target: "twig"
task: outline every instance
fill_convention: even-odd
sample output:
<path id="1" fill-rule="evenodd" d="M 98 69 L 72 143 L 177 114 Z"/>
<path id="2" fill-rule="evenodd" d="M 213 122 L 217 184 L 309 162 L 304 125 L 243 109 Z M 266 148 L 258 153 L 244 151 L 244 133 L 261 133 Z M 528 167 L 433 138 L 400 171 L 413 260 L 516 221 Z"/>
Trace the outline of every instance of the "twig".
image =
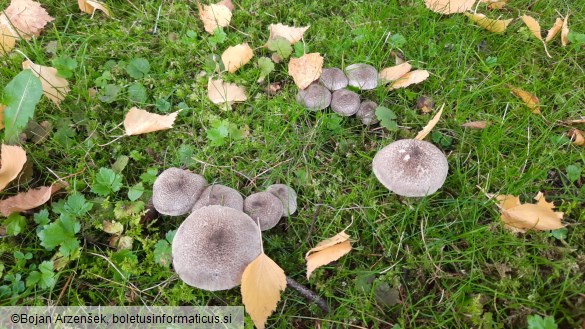
<path id="1" fill-rule="evenodd" d="M 295 290 L 303 297 L 307 300 L 314 303 L 326 314 L 330 313 L 330 309 L 326 301 L 311 290 L 296 281 L 288 276 L 286 276 L 287 285 Z"/>
<path id="2" fill-rule="evenodd" d="M 65 293 L 71 282 L 76 273 L 74 271 L 68 278 L 61 291 L 56 301 L 55 305 L 59 305 L 59 303 L 61 299 Z"/>

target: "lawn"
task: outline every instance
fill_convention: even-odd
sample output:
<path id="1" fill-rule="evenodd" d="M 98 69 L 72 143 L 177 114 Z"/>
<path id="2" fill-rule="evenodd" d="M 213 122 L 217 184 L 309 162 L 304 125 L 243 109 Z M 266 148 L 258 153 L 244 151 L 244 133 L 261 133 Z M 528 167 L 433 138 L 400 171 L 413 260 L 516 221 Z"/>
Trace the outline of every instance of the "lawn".
<path id="1" fill-rule="evenodd" d="M 325 299 L 332 309 L 327 314 L 292 289 L 286 289 L 267 325 L 272 328 L 526 328 L 529 315 L 552 316 L 560 328 L 582 328 L 585 318 L 585 151 L 566 136 L 570 127 L 564 121 L 585 116 L 585 47 L 575 42 L 561 48 L 560 38 L 547 44 L 549 54 L 518 18 L 501 34 L 489 33 L 460 14 L 443 16 L 427 9 L 422 0 L 361 1 L 237 1 L 226 33 L 212 36 L 203 30 L 195 1 L 149 1 L 107 0 L 112 18 L 98 11 L 92 16 L 81 12 L 74 1 L 41 0 L 43 7 L 55 18 L 38 37 L 18 43 L 16 50 L 0 57 L 0 85 L 3 89 L 22 69 L 23 54 L 39 65 L 70 64 L 70 92 L 59 107 L 45 98 L 37 105 L 33 122 L 18 141 L 29 157 L 22 175 L 2 192 L 2 198 L 63 179 L 69 184 L 46 205 L 0 220 L 0 305 L 243 305 L 239 288 L 211 293 L 190 287 L 181 281 L 170 264 L 170 237 L 185 217 L 150 216 L 152 185 L 157 174 L 170 167 L 181 167 L 203 175 L 207 181 L 227 185 L 247 196 L 278 182 L 292 186 L 298 193 L 298 212 L 262 234 L 265 253 L 283 268 L 286 274 Z M 429 70 L 430 78 L 419 84 L 388 92 L 383 86 L 359 94 L 395 112 L 398 129 L 391 131 L 379 125 L 366 126 L 354 117 L 341 117 L 329 109 L 313 112 L 294 102 L 298 89 L 287 72 L 287 61 L 278 63 L 262 84 L 257 59 L 271 54 L 265 46 L 269 23 L 299 26 L 311 25 L 291 57 L 318 51 L 324 58 L 324 67 L 343 67 L 363 62 L 380 69 L 395 65 L 395 54 L 402 54 L 415 68 Z M 370 164 L 377 151 L 394 140 L 414 137 L 434 115 L 417 109 L 417 98 L 425 96 L 446 107 L 441 119 L 427 139 L 446 153 L 450 170 L 443 188 L 424 198 L 404 198 L 389 191 L 375 178 Z M 485 194 L 513 194 L 528 204 L 539 191 L 563 213 L 564 230 L 511 233 L 502 223 L 496 201 Z M 585 1 L 519 0 L 493 12 L 480 3 L 477 10 L 493 18 L 515 18 L 526 13 L 538 19 L 544 31 L 570 9 L 569 27 L 574 35 L 585 32 Z M 206 94 L 209 76 L 217 78 L 216 61 L 227 47 L 245 42 L 252 46 L 255 56 L 251 62 L 234 73 L 221 73 L 222 79 L 245 87 L 249 99 L 228 108 L 211 103 Z M 307 281 L 304 254 L 321 241 L 336 234 L 352 223 L 348 230 L 354 250 L 337 261 L 316 270 Z M 172 129 L 136 136 L 117 137 L 125 133 L 120 125 L 128 110 L 135 106 L 161 115 L 181 110 Z M 509 91 L 512 84 L 539 97 L 542 114 L 535 114 Z M 121 222 L 127 250 L 110 247 L 113 234 L 104 231 L 104 220 Z M 65 213 L 70 215 L 70 226 L 45 228 Z M 461 124 L 471 121 L 488 121 L 485 129 L 463 128 Z M 149 70 L 132 70 L 143 58 L 149 63 Z M 50 233 L 64 241 L 47 243 Z M 222 129 L 230 131 L 225 137 L 216 135 Z M 0 0 L 1 9 L 10 1 Z"/>

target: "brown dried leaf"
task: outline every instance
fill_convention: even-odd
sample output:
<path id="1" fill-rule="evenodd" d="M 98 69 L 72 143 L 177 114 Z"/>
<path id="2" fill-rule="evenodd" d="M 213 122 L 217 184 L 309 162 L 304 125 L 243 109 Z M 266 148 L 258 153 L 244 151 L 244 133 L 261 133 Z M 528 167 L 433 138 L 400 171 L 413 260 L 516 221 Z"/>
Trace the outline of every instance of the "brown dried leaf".
<path id="1" fill-rule="evenodd" d="M 545 42 L 548 42 L 552 40 L 561 30 L 564 23 L 564 21 L 560 18 L 556 18 L 556 20 L 554 24 L 548 32 L 546 38 L 545 37 Z"/>
<path id="2" fill-rule="evenodd" d="M 224 66 L 226 70 L 232 73 L 242 66 L 249 62 L 253 56 L 253 51 L 251 47 L 246 43 L 244 43 L 239 45 L 233 46 L 225 50 L 221 56 Z"/>
<path id="3" fill-rule="evenodd" d="M 503 9 L 506 5 L 508 1 L 507 0 L 503 1 L 499 1 L 495 0 L 497 1 L 493 1 L 488 4 L 488 8 L 491 10 L 498 10 Z"/>
<path id="4" fill-rule="evenodd" d="M 37 2 L 29 0 L 12 0 L 10 5 L 6 9 L 0 16 L 5 19 L 0 19 L 0 25 L 10 26 L 10 24 L 16 28 L 23 38 L 27 40 L 34 36 L 39 36 L 42 30 L 48 22 L 50 22 L 54 20 L 41 5 Z M 10 22 L 6 25 L 6 20 Z"/>
<path id="5" fill-rule="evenodd" d="M 419 83 L 425 80 L 429 77 L 429 72 L 426 70 L 416 70 L 409 72 L 404 75 L 399 79 L 393 82 L 387 90 L 392 90 L 400 88 L 404 88 L 410 86 L 410 85 Z"/>
<path id="6" fill-rule="evenodd" d="M 288 73 L 292 76 L 295 83 L 300 89 L 304 89 L 310 85 L 313 81 L 317 80 L 320 76 L 322 71 L 323 61 L 323 57 L 318 53 L 311 53 L 303 55 L 299 58 L 292 58 L 289 62 L 288 69 Z"/>
<path id="7" fill-rule="evenodd" d="M 481 129 L 485 129 L 487 125 L 487 121 L 471 121 L 473 122 L 468 122 L 461 125 L 461 126 L 466 128 Z"/>
<path id="8" fill-rule="evenodd" d="M 581 146 L 585 146 L 585 135 L 583 131 L 576 129 L 571 129 L 567 134 L 568 136 L 571 140 L 574 145 Z"/>
<path id="9" fill-rule="evenodd" d="M 461 13 L 471 9 L 477 0 L 425 0 L 426 7 L 433 11 L 438 13 L 445 14 Z"/>
<path id="10" fill-rule="evenodd" d="M 104 4 L 98 1 L 88 0 L 78 0 L 78 5 L 80 10 L 91 15 L 93 15 L 96 10 L 100 10 L 101 11 L 107 16 L 111 16 L 109 8 Z"/>
<path id="11" fill-rule="evenodd" d="M 28 60 L 27 60 L 22 63 L 23 69 L 30 69 L 36 77 L 37 76 L 41 81 L 42 87 L 44 95 L 50 99 L 54 103 L 59 107 L 61 102 L 70 91 L 68 81 L 64 78 L 59 76 L 56 68 L 38 65 Z"/>
<path id="12" fill-rule="evenodd" d="M 208 82 L 208 96 L 211 101 L 215 104 L 221 104 L 226 103 L 231 104 L 234 102 L 242 102 L 248 99 L 245 93 L 245 89 L 235 84 L 229 83 L 224 83 L 222 79 L 214 80 L 210 78 Z"/>
<path id="13" fill-rule="evenodd" d="M 522 15 L 524 16 L 520 16 L 520 18 L 526 25 L 532 34 L 538 39 L 542 41 L 541 28 L 539 23 L 532 17 L 528 15 Z"/>
<path id="14" fill-rule="evenodd" d="M 276 39 L 278 37 L 282 37 L 288 40 L 292 45 L 301 40 L 303 36 L 306 31 L 310 26 L 302 27 L 295 27 L 287 26 L 280 23 L 276 24 L 270 24 L 269 27 L 270 34 L 269 36 L 269 40 Z"/>
<path id="15" fill-rule="evenodd" d="M 442 114 L 445 104 L 443 104 L 439 111 L 437 113 L 428 123 L 417 135 L 415 139 L 419 140 L 423 140 L 432 130 L 434 127 L 438 122 Z"/>
<path id="16" fill-rule="evenodd" d="M 533 113 L 537 114 L 541 114 L 540 107 L 539 98 L 534 95 L 526 91 L 516 87 L 510 86 L 510 88 L 514 95 L 521 99 L 528 108 L 532 110 Z"/>
<path id="17" fill-rule="evenodd" d="M 466 11 L 465 15 L 472 21 L 481 27 L 491 32 L 496 33 L 504 33 L 510 23 L 513 19 L 502 20 L 498 20 L 487 18 L 485 15 L 477 13 L 467 13 Z"/>
<path id="18" fill-rule="evenodd" d="M 305 258 L 307 262 L 307 279 L 309 279 L 314 270 L 322 266 L 337 260 L 346 254 L 350 252 L 352 248 L 349 240 L 350 236 L 343 231 L 334 236 L 321 242 L 307 252 Z"/>
<path id="19" fill-rule="evenodd" d="M 115 234 L 120 235 L 123 231 L 123 225 L 120 223 L 116 221 L 108 221 L 104 220 L 102 223 L 103 231 L 110 234 Z"/>
<path id="20" fill-rule="evenodd" d="M 129 136 L 153 132 L 156 131 L 170 129 L 173 125 L 179 111 L 165 115 L 161 115 L 145 111 L 136 107 L 132 107 L 127 114 L 123 123 L 125 130 L 125 135 Z"/>
<path id="21" fill-rule="evenodd" d="M 542 193 L 540 191 L 535 198 L 537 204 L 521 204 L 518 196 L 508 195 L 500 195 L 496 197 L 499 202 L 501 210 L 501 219 L 504 221 L 506 228 L 515 232 L 526 232 L 527 229 L 550 230 L 559 229 L 565 226 L 560 222 L 563 217 L 563 212 L 554 212 L 554 204 L 546 201 Z"/>
<path id="22" fill-rule="evenodd" d="M 16 178 L 22 169 L 27 160 L 26 151 L 22 147 L 18 146 L 14 146 L 2 144 L 1 146 L 0 173 L 0 191 L 2 191 L 10 182 Z"/>
<path id="23" fill-rule="evenodd" d="M 4 121 L 3 114 L 4 110 L 6 107 L 6 105 L 2 104 L 0 104 L 0 130 L 4 128 L 5 127 L 4 125 Z"/>
<path id="24" fill-rule="evenodd" d="M 565 47 L 569 42 L 568 37 L 569 33 L 568 22 L 569 15 L 568 13 L 564 20 L 562 25 L 561 36 L 561 42 L 563 47 Z"/>
<path id="25" fill-rule="evenodd" d="M 0 201 L 0 213 L 5 216 L 9 216 L 11 213 L 24 211 L 33 209 L 46 203 L 54 193 L 61 189 L 65 185 L 62 183 L 56 183 L 50 186 L 44 186 L 39 188 L 26 191 Z"/>
<path id="26" fill-rule="evenodd" d="M 203 6 L 198 2 L 199 16 L 204 25 L 204 29 L 210 34 L 214 34 L 215 29 L 219 27 L 225 27 L 229 25 L 232 17 L 232 13 L 230 9 L 224 4 L 220 2 L 219 4 L 203 5 Z"/>
<path id="27" fill-rule="evenodd" d="M 0 55 L 6 54 L 7 53 L 15 47 L 16 41 L 18 38 L 18 36 L 15 37 L 10 26 L 0 25 Z"/>
<path id="28" fill-rule="evenodd" d="M 412 69 L 412 65 L 406 62 L 390 67 L 385 68 L 380 71 L 379 76 L 380 83 L 384 84 L 393 81 L 398 80 Z"/>

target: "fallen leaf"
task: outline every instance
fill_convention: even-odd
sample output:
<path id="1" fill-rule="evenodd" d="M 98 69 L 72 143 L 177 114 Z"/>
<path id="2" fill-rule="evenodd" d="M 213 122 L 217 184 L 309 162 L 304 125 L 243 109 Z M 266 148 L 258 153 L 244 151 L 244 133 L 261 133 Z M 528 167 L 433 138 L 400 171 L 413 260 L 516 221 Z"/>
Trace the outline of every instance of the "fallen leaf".
<path id="1" fill-rule="evenodd" d="M 476 1 L 477 0 L 425 0 L 425 4 L 427 8 L 435 12 L 443 14 L 449 14 L 466 12 L 472 8 Z"/>
<path id="2" fill-rule="evenodd" d="M 201 6 L 198 2 L 199 16 L 204 25 L 204 29 L 209 33 L 213 35 L 215 30 L 219 27 L 225 27 L 229 25 L 232 17 L 232 12 L 225 4 L 221 3 Z"/>
<path id="3" fill-rule="evenodd" d="M 3 113 L 5 108 L 6 108 L 6 105 L 2 104 L 0 104 L 0 129 L 3 129 L 4 127 L 4 117 Z"/>
<path id="4" fill-rule="evenodd" d="M 473 122 L 468 122 L 461 125 L 461 126 L 466 128 L 481 129 L 485 129 L 487 125 L 487 121 L 471 121 Z"/>
<path id="5" fill-rule="evenodd" d="M 391 90 L 400 88 L 404 88 L 413 84 L 419 83 L 427 79 L 430 75 L 427 70 L 416 70 L 409 72 L 404 75 L 399 79 L 393 82 L 387 90 Z"/>
<path id="6" fill-rule="evenodd" d="M 304 89 L 310 85 L 313 81 L 317 80 L 320 76 L 322 71 L 323 61 L 323 57 L 318 53 L 310 53 L 302 56 L 298 58 L 293 58 L 289 61 L 288 70 L 288 74 L 292 76 L 295 83 L 300 89 Z"/>
<path id="7" fill-rule="evenodd" d="M 16 178 L 22 169 L 27 160 L 26 151 L 22 147 L 18 146 L 14 146 L 2 144 L 0 156 L 1 156 L 0 163 L 0 191 L 2 191 L 10 182 Z"/>
<path id="8" fill-rule="evenodd" d="M 7 53 L 15 47 L 16 41 L 17 39 L 11 31 L 10 27 L 2 25 L 0 25 L 0 55 L 6 54 Z"/>
<path id="9" fill-rule="evenodd" d="M 14 26 L 18 31 L 21 37 L 28 40 L 33 36 L 39 36 L 46 24 L 54 20 L 40 4 L 34 1 L 28 0 L 12 0 L 10 5 L 6 9 L 0 16 L 0 25 L 9 26 Z"/>
<path id="10" fill-rule="evenodd" d="M 322 266 L 337 260 L 352 250 L 352 248 L 349 240 L 350 236 L 343 231 L 334 236 L 321 242 L 307 252 L 305 258 L 307 262 L 307 279 L 309 279 L 314 270 Z"/>
<path id="11" fill-rule="evenodd" d="M 412 64 L 405 62 L 400 64 L 382 69 L 379 74 L 379 79 L 382 84 L 397 80 L 403 76 L 407 73 L 412 69 Z"/>
<path id="12" fill-rule="evenodd" d="M 494 1 L 486 1 L 489 2 L 488 7 L 491 10 L 497 10 L 502 9 L 504 8 L 508 1 L 507 0 L 503 1 L 496 0 Z M 486 2 L 485 0 L 484 2 Z"/>
<path id="13" fill-rule="evenodd" d="M 528 108 L 531 109 L 533 113 L 537 114 L 541 114 L 539 100 L 536 96 L 526 91 L 516 87 L 510 86 L 510 88 L 515 96 L 516 96 L 521 99 Z"/>
<path id="14" fill-rule="evenodd" d="M 510 23 L 513 19 L 502 20 L 498 20 L 487 18 L 485 15 L 477 13 L 467 13 L 466 11 L 465 15 L 472 21 L 481 27 L 491 32 L 496 33 L 504 33 Z"/>
<path id="15" fill-rule="evenodd" d="M 253 51 L 251 47 L 246 43 L 244 43 L 239 45 L 233 46 L 225 50 L 221 56 L 224 66 L 226 70 L 232 73 L 242 66 L 249 62 L 253 56 Z"/>
<path id="16" fill-rule="evenodd" d="M 153 132 L 172 128 L 179 111 L 174 112 L 166 115 L 161 115 L 145 111 L 136 107 L 132 107 L 126 115 L 123 123 L 125 130 L 125 135 L 129 136 Z"/>
<path id="17" fill-rule="evenodd" d="M 567 124 L 571 125 L 574 124 L 581 124 L 585 123 L 585 117 L 582 117 L 579 119 L 565 120 L 564 122 Z"/>
<path id="18" fill-rule="evenodd" d="M 546 38 L 545 37 L 545 42 L 549 42 L 550 41 L 560 32 L 564 22 L 561 18 L 556 18 L 556 20 L 554 24 L 548 32 Z"/>
<path id="19" fill-rule="evenodd" d="M 439 111 L 437 113 L 428 123 L 417 135 L 415 139 L 419 140 L 423 140 L 432 130 L 434 127 L 438 122 L 442 114 L 445 105 L 443 104 Z"/>
<path id="20" fill-rule="evenodd" d="M 571 129 L 567 134 L 568 136 L 571 140 L 574 145 L 581 146 L 585 146 L 585 135 L 583 131 L 576 129 Z"/>
<path id="21" fill-rule="evenodd" d="M 225 0 L 221 1 L 217 4 L 222 4 L 226 6 L 229 10 L 233 12 L 233 11 L 235 8 L 231 0 Z"/>
<path id="22" fill-rule="evenodd" d="M 123 231 L 123 225 L 120 223 L 116 221 L 107 221 L 105 219 L 102 223 L 102 227 L 104 232 L 111 234 L 121 234 Z"/>
<path id="23" fill-rule="evenodd" d="M 57 69 L 50 67 L 38 65 L 29 60 L 27 60 L 22 63 L 23 69 L 30 69 L 33 73 L 36 76 L 40 79 L 44 95 L 50 99 L 54 103 L 59 106 L 61 102 L 70 91 L 68 82 L 65 78 L 57 76 Z"/>
<path id="24" fill-rule="evenodd" d="M 539 23 L 533 17 L 526 15 L 522 15 L 524 16 L 520 16 L 520 18 L 526 25 L 532 34 L 538 39 L 542 41 L 541 28 Z"/>
<path id="25" fill-rule="evenodd" d="M 102 11 L 105 15 L 109 17 L 111 15 L 110 12 L 109 8 L 104 4 L 100 2 L 96 1 L 88 0 L 78 0 L 78 5 L 80 10 L 86 13 L 93 15 L 96 10 L 98 10 Z"/>
<path id="26" fill-rule="evenodd" d="M 225 83 L 222 79 L 214 80 L 210 78 L 208 82 L 208 96 L 211 101 L 215 104 L 221 104 L 226 103 L 231 104 L 234 102 L 242 102 L 248 99 L 245 93 L 245 89 L 235 84 L 229 83 Z"/>
<path id="27" fill-rule="evenodd" d="M 278 302 L 281 298 L 281 293 L 286 287 L 286 277 L 284 271 L 275 262 L 262 252 L 259 256 L 246 267 L 242 275 L 241 291 L 242 299 L 245 309 L 250 315 L 256 327 L 260 329 L 265 328 L 266 320 L 275 310 Z"/>
<path id="28" fill-rule="evenodd" d="M 569 15 L 568 13 L 564 20 L 562 25 L 561 36 L 561 42 L 563 47 L 565 47 L 568 43 L 569 42 L 568 37 L 569 33 L 568 22 Z"/>
<path id="29" fill-rule="evenodd" d="M 65 186 L 61 183 L 56 183 L 50 186 L 46 186 L 26 191 L 0 201 L 0 213 L 5 216 L 8 216 L 13 213 L 33 209 L 46 203 L 52 195 Z"/>
<path id="30" fill-rule="evenodd" d="M 277 39 L 275 38 L 282 37 L 289 41 L 291 45 L 301 40 L 305 32 L 310 26 L 302 27 L 295 27 L 287 26 L 279 23 L 277 24 L 270 24 L 269 27 L 270 34 L 269 36 L 269 40 Z"/>
<path id="31" fill-rule="evenodd" d="M 521 204 L 518 197 L 511 195 L 500 195 L 496 197 L 499 202 L 501 213 L 501 218 L 508 229 L 518 232 L 525 232 L 529 229 L 544 230 L 553 230 L 561 228 L 565 226 L 560 222 L 563 217 L 563 212 L 553 212 L 554 204 L 546 201 L 542 193 L 540 191 L 535 198 L 537 204 Z"/>

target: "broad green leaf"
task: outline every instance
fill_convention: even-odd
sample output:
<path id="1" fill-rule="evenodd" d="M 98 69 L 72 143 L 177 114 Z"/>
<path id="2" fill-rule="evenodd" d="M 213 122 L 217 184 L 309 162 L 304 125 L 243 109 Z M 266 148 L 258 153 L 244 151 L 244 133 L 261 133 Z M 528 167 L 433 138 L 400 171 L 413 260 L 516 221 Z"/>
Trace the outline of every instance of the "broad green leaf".
<path id="1" fill-rule="evenodd" d="M 92 191 L 97 194 L 101 196 L 108 196 L 113 193 L 119 191 L 122 186 L 122 176 L 118 174 L 111 169 L 102 167 L 99 171 L 92 186 Z"/>
<path id="2" fill-rule="evenodd" d="M 380 122 L 381 125 L 390 131 L 394 131 L 398 130 L 398 127 L 396 121 L 397 117 L 395 113 L 391 110 L 385 107 L 381 106 L 377 108 L 375 112 L 376 116 Z"/>
<path id="3" fill-rule="evenodd" d="M 127 66 L 126 69 L 127 72 L 132 78 L 137 79 L 143 78 L 146 74 L 147 75 L 150 70 L 150 65 L 148 60 L 144 58 L 135 58 L 130 61 Z"/>
<path id="4" fill-rule="evenodd" d="M 556 329 L 558 328 L 553 317 L 552 316 L 548 316 L 544 318 L 543 318 L 539 315 L 531 315 L 527 317 L 528 329 Z"/>
<path id="5" fill-rule="evenodd" d="M 141 197 L 145 190 L 143 185 L 142 182 L 140 182 L 130 187 L 130 189 L 128 191 L 128 197 L 131 201 L 135 201 L 139 198 Z"/>
<path id="6" fill-rule="evenodd" d="M 63 213 L 75 217 L 80 217 L 84 215 L 92 209 L 93 204 L 88 202 L 82 194 L 78 193 L 74 193 L 68 197 L 67 201 L 63 204 Z M 52 208 L 55 209 L 55 207 Z"/>
<path id="7" fill-rule="evenodd" d="M 76 60 L 70 57 L 59 57 L 52 60 L 52 66 L 57 69 L 58 73 L 58 75 L 64 78 L 71 78 L 73 75 L 73 71 L 77 68 L 78 64 Z"/>
<path id="8" fill-rule="evenodd" d="M 35 108 L 43 93 L 42 86 L 40 79 L 34 75 L 31 70 L 23 70 L 7 84 L 4 90 L 2 103 L 7 106 L 3 111 L 5 130 L 5 139 L 10 142 L 16 141 L 19 135 L 26 126 L 29 120 L 34 114 Z"/>
<path id="9" fill-rule="evenodd" d="M 128 96 L 130 101 L 137 103 L 145 103 L 147 100 L 147 91 L 145 87 L 140 83 L 135 83 L 131 85 L 130 85 L 128 89 Z"/>
<path id="10" fill-rule="evenodd" d="M 281 37 L 276 37 L 276 38 L 269 40 L 266 45 L 269 50 L 272 51 L 276 52 L 282 59 L 284 59 L 288 58 L 291 54 L 293 50 L 291 45 L 289 41 L 285 38 Z"/>
<path id="11" fill-rule="evenodd" d="M 117 98 L 122 88 L 120 86 L 113 84 L 107 84 L 100 92 L 98 96 L 99 100 L 106 103 L 110 103 L 114 102 Z"/>
<path id="12" fill-rule="evenodd" d="M 8 216 L 4 222 L 4 226 L 6 227 L 6 233 L 9 235 L 16 236 L 22 232 L 23 232 L 25 227 L 26 227 L 26 218 L 17 213 L 13 213 Z"/>
<path id="13" fill-rule="evenodd" d="M 42 231 L 38 232 L 37 234 L 41 241 L 41 245 L 47 249 L 51 250 L 58 246 L 61 246 L 60 251 L 64 256 L 68 256 L 76 250 L 79 246 L 79 242 L 74 235 L 78 233 L 81 227 L 80 223 L 70 216 L 62 214 L 55 222 L 45 226 Z"/>
<path id="14" fill-rule="evenodd" d="M 158 175 L 158 170 L 155 168 L 148 168 L 146 172 L 140 175 L 140 178 L 142 182 L 149 184 L 153 184 L 156 179 Z"/>
<path id="15" fill-rule="evenodd" d="M 156 244 L 154 250 L 154 261 L 158 264 L 165 267 L 169 267 L 172 261 L 172 253 L 171 244 L 166 240 L 159 240 Z"/>
<path id="16" fill-rule="evenodd" d="M 269 74 L 273 71 L 275 67 L 274 64 L 269 58 L 265 57 L 262 57 L 258 59 L 257 64 L 260 69 L 260 76 L 258 80 L 257 81 L 258 83 L 262 83 L 268 75 Z"/>

